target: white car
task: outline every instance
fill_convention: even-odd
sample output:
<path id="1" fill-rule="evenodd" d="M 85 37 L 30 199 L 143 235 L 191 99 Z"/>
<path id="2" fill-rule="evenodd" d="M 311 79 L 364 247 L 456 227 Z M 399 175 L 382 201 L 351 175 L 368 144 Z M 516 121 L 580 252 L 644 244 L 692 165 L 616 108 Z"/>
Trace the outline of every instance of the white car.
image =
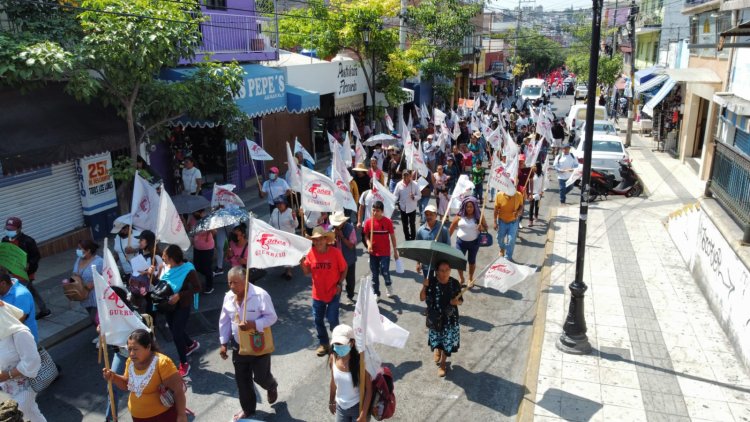
<path id="1" fill-rule="evenodd" d="M 630 163 L 630 158 L 620 137 L 615 135 L 604 135 L 594 133 L 592 144 L 591 169 L 614 175 L 617 180 L 621 179 L 620 172 L 620 162 Z M 582 138 L 575 150 L 574 154 L 580 163 L 583 163 L 585 140 Z"/>
<path id="2" fill-rule="evenodd" d="M 574 94 L 574 100 L 581 99 L 585 99 L 588 93 L 587 85 L 583 84 L 578 84 L 575 89 Z"/>
<path id="3" fill-rule="evenodd" d="M 599 135 L 618 135 L 619 129 L 611 122 L 607 120 L 595 120 L 593 130 L 594 136 Z M 578 145 L 585 136 L 585 128 L 586 120 L 581 120 L 576 122 L 575 139 L 575 146 L 578 150 Z"/>

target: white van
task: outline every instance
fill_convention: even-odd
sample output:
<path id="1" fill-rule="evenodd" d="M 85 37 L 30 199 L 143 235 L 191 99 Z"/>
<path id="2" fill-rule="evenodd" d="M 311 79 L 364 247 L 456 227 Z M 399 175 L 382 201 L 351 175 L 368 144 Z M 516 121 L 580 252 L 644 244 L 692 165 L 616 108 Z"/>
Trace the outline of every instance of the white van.
<path id="1" fill-rule="evenodd" d="M 568 115 L 565 119 L 566 124 L 569 130 L 575 129 L 577 126 L 577 122 L 586 121 L 586 112 L 587 104 L 579 104 L 577 105 L 572 105 Z M 606 109 L 604 106 L 600 106 L 596 105 L 595 108 L 595 120 L 607 120 Z"/>
<path id="2" fill-rule="evenodd" d="M 544 97 L 547 91 L 547 85 L 544 79 L 527 79 L 522 82 L 520 93 L 520 97 L 524 100 L 528 100 L 533 101 L 538 99 Z"/>

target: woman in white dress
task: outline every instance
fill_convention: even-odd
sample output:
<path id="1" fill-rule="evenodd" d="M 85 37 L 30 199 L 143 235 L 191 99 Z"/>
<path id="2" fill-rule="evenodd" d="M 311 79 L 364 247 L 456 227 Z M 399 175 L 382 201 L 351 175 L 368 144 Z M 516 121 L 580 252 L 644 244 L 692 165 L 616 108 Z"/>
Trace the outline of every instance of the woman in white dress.
<path id="1" fill-rule="evenodd" d="M 12 305 L 0 301 L 0 388 L 14 400 L 18 403 L 19 409 L 24 414 L 24 419 L 33 422 L 46 422 L 46 418 L 42 414 L 36 402 L 37 393 L 31 388 L 30 379 L 36 377 L 41 366 L 41 360 L 34 338 L 29 329 L 19 320 L 23 315 L 23 311 Z"/>

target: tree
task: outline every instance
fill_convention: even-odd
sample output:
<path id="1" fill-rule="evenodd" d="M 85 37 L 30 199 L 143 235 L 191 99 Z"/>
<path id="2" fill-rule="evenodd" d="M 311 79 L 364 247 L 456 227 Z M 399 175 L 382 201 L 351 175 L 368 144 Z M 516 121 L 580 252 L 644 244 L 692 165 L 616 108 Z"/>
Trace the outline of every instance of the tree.
<path id="1" fill-rule="evenodd" d="M 518 32 L 516 53 L 517 55 L 517 64 L 523 63 L 525 67 L 522 74 L 516 76 L 522 77 L 528 75 L 540 75 L 545 74 L 561 66 L 565 63 L 565 58 L 562 52 L 562 46 L 557 42 L 541 34 L 536 29 L 522 28 Z M 515 46 L 516 43 L 516 30 L 508 30 L 503 37 L 505 42 Z"/>
<path id="2" fill-rule="evenodd" d="M 417 69 L 409 53 L 401 51 L 398 47 L 398 29 L 391 25 L 384 25 L 385 21 L 395 19 L 399 9 L 399 2 L 395 0 L 331 0 L 327 4 L 319 0 L 312 0 L 307 3 L 307 7 L 290 10 L 285 16 L 279 18 L 278 27 L 281 47 L 291 49 L 301 47 L 316 50 L 320 57 L 331 57 L 343 51 L 348 51 L 356 57 L 364 72 L 369 87 L 372 91 L 371 77 L 365 66 L 365 61 L 375 57 L 376 90 L 384 93 L 388 102 L 392 104 L 401 103 L 406 97 L 400 86 L 400 82 L 405 78 L 416 75 Z M 365 42 L 364 31 L 369 30 L 369 42 Z"/>
<path id="3" fill-rule="evenodd" d="M 567 27 L 566 29 L 572 36 L 574 40 L 570 47 L 566 62 L 569 69 L 575 73 L 579 80 L 587 81 L 589 73 L 589 63 L 591 47 L 592 31 L 591 24 L 580 18 L 576 24 Z M 600 53 L 599 60 L 599 65 L 597 71 L 597 79 L 599 83 L 609 86 L 613 85 L 620 76 L 622 69 L 623 60 L 621 54 L 616 54 L 611 58 L 607 55 Z M 618 29 L 615 28 L 604 31 L 602 35 L 605 37 Z"/>
<path id="4" fill-rule="evenodd" d="M 238 139 L 250 129 L 251 121 L 234 103 L 234 95 L 239 92 L 242 82 L 242 69 L 236 64 L 201 63 L 193 73 L 180 82 L 169 82 L 158 80 L 162 69 L 177 66 L 181 58 L 193 58 L 201 39 L 200 24 L 203 20 L 198 2 L 185 0 L 178 2 L 139 0 L 83 0 L 80 5 L 64 5 L 60 7 L 78 12 L 77 21 L 82 36 L 73 45 L 66 45 L 56 38 L 42 39 L 44 32 L 33 38 L 11 37 L 6 32 L 4 40 L 15 47 L 13 54 L 0 56 L 0 83 L 18 86 L 50 80 L 68 81 L 66 90 L 78 99 L 86 101 L 96 98 L 115 107 L 126 122 L 132 163 L 136 160 L 139 144 L 149 140 L 149 136 L 163 134 L 168 123 L 184 116 L 223 122 L 229 139 Z"/>

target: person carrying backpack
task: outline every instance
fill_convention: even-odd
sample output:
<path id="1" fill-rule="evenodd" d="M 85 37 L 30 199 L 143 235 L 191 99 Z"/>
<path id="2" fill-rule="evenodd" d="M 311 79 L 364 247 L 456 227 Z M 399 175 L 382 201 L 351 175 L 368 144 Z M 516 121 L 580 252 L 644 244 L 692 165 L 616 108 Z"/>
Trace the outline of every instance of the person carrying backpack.
<path id="1" fill-rule="evenodd" d="M 345 324 L 340 324 L 332 331 L 332 349 L 329 360 L 331 371 L 329 401 L 329 411 L 336 416 L 336 422 L 365 422 L 368 417 L 372 395 L 372 380 L 370 374 L 365 371 L 365 380 L 360 380 L 360 366 L 365 364 L 360 357 L 354 341 L 354 332 L 352 327 Z M 359 386 L 360 382 L 365 382 L 365 391 L 363 405 L 360 407 L 360 393 Z"/>

